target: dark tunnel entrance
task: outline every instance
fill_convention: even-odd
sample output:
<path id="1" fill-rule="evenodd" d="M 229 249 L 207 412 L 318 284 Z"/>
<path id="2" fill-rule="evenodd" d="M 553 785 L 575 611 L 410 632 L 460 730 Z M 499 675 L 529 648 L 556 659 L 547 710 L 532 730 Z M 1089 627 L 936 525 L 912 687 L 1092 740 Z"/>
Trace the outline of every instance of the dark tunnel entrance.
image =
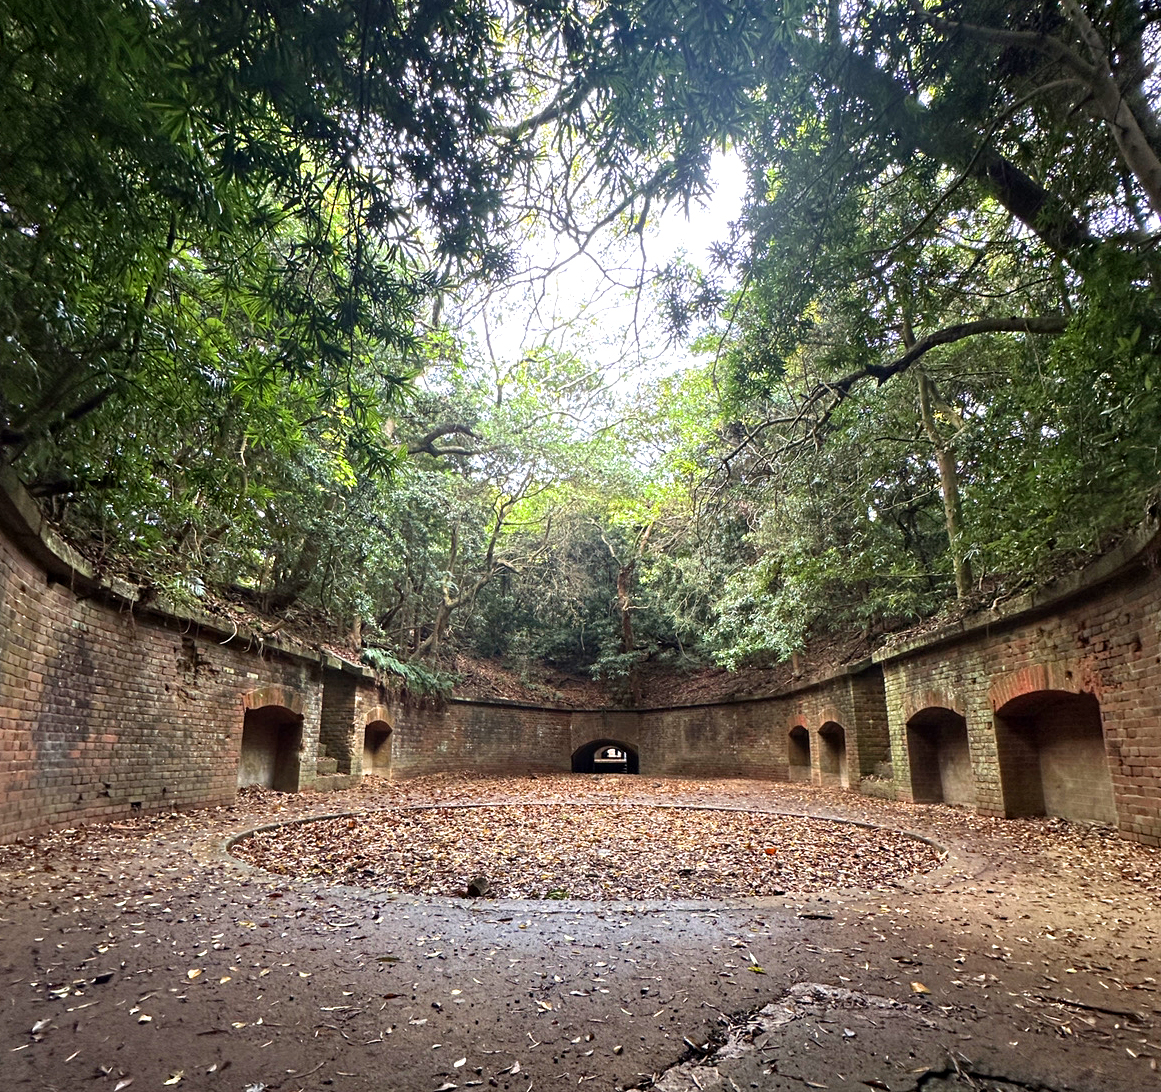
<path id="1" fill-rule="evenodd" d="M 572 773 L 618 773 L 639 774 L 639 759 L 637 751 L 626 743 L 613 740 L 599 740 L 580 747 L 572 754 Z"/>

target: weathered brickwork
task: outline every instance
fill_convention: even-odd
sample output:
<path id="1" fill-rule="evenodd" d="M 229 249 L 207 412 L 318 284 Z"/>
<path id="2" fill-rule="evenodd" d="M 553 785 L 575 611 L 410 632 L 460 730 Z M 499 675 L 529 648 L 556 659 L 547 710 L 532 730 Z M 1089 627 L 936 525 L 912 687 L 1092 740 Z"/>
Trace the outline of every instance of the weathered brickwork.
<path id="1" fill-rule="evenodd" d="M 359 678 L 343 670 L 337 662 L 332 662 L 324 672 L 319 737 L 319 753 L 334 761 L 337 774 L 361 774 L 362 750 L 362 726 L 357 723 L 356 711 L 359 695 Z"/>
<path id="2" fill-rule="evenodd" d="M 497 704 L 454 700 L 446 702 L 391 702 L 392 776 L 434 773 L 472 772 L 503 774 L 530 772 L 568 772 L 571 768 L 569 712 L 502 703 Z"/>
<path id="3" fill-rule="evenodd" d="M 343 787 L 365 772 L 400 778 L 419 774 L 568 772 L 606 745 L 627 749 L 641 775 L 788 777 L 885 795 L 963 805 L 991 815 L 1048 814 L 1115 824 L 1129 837 L 1161 845 L 1161 576 L 1153 566 L 1158 539 L 1144 534 L 1083 572 L 997 613 L 971 618 L 823 679 L 805 679 L 785 694 L 746 701 L 665 709 L 580 711 L 481 701 L 405 701 L 389 694 L 366 669 L 295 646 L 265 643 L 191 614 L 134 604 L 134 588 L 100 583 L 40 522 L 28 499 L 13 498 L 7 472 L 0 471 L 0 759 L 0 841 L 55 826 L 157 810 L 229 803 L 242 782 L 288 789 Z"/>
<path id="4" fill-rule="evenodd" d="M 230 803 L 235 796 L 244 720 L 248 710 L 274 703 L 287 705 L 303 725 L 302 770 L 312 769 L 319 713 L 317 664 L 221 643 L 224 636 L 166 623 L 142 611 L 83 595 L 53 580 L 0 536 L 0 842 L 46 828 L 90 820 L 119 818 L 142 812 Z"/>
<path id="5" fill-rule="evenodd" d="M 438 772 L 568 772 L 575 754 L 596 743 L 618 744 L 636 753 L 641 775 L 678 775 L 700 777 L 746 776 L 785 780 L 787 776 L 789 727 L 805 721 L 815 736 L 827 723 L 841 725 L 847 740 L 846 759 L 840 771 L 815 771 L 818 783 L 859 784 L 859 756 L 874 762 L 887 753 L 886 716 L 881 697 L 881 675 L 870 666 L 862 673 L 841 676 L 815 685 L 811 693 L 727 703 L 649 710 L 552 710 L 506 702 L 451 700 L 444 702 L 404 702 L 389 698 L 369 681 L 361 681 L 356 722 L 361 726 L 374 721 L 391 726 L 391 776 Z M 879 732 L 882 738 L 870 741 L 869 732 Z"/>
<path id="6" fill-rule="evenodd" d="M 908 722 L 927 709 L 949 709 L 965 719 L 977 810 L 990 815 L 1014 815 L 1042 811 L 1115 822 L 1124 834 L 1147 844 L 1161 844 L 1161 576 L 1139 561 L 1065 597 L 1008 617 L 971 625 L 966 632 L 937 636 L 926 644 L 881 656 L 896 784 L 901 797 L 913 798 L 915 782 L 908 745 Z"/>
<path id="7" fill-rule="evenodd" d="M 751 776 L 785 780 L 787 776 L 787 746 L 785 734 L 781 729 L 784 699 L 764 699 L 747 702 L 644 711 L 638 714 L 640 739 L 639 758 L 641 774 L 674 774 L 697 777 Z"/>

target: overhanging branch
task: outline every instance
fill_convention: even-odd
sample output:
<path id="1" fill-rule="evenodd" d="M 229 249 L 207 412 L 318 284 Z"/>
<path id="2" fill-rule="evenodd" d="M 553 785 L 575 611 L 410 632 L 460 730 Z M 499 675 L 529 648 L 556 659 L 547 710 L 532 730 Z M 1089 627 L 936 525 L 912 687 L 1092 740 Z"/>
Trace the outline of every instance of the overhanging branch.
<path id="1" fill-rule="evenodd" d="M 895 375 L 904 371 L 931 350 L 942 345 L 952 344 L 980 334 L 1005 332 L 1053 335 L 1062 333 L 1067 328 L 1068 318 L 1062 315 L 1028 317 L 1012 316 L 980 319 L 943 328 L 918 340 L 904 354 L 887 364 L 869 364 L 834 381 L 820 382 L 806 399 L 805 408 L 817 404 L 830 396 L 833 400 L 828 412 L 849 395 L 852 389 L 861 381 L 872 377 L 881 385 Z"/>

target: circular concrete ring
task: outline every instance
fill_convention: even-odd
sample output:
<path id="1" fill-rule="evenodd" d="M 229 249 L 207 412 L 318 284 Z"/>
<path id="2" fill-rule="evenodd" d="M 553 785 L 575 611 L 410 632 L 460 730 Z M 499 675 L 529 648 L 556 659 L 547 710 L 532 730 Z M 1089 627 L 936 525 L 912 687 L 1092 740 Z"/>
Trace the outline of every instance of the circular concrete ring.
<path id="1" fill-rule="evenodd" d="M 395 809 L 358 810 L 314 815 L 263 824 L 237 832 L 211 848 L 211 858 L 247 875 L 316 888 L 324 886 L 355 895 L 407 905 L 439 905 L 473 910 L 534 909 L 542 913 L 644 912 L 683 911 L 703 913 L 731 909 L 781 909 L 796 904 L 804 905 L 840 895 L 849 896 L 866 894 L 871 888 L 824 888 L 805 899 L 795 899 L 790 896 L 726 897 L 721 899 L 559 900 L 537 899 L 479 899 L 418 895 L 406 892 L 389 892 L 367 887 L 323 883 L 313 877 L 294 877 L 271 872 L 241 860 L 231 854 L 233 847 L 256 834 L 278 829 L 341 818 L 364 818 L 382 810 L 421 811 L 486 808 L 491 807 L 565 805 L 579 807 L 610 807 L 608 803 L 584 801 L 525 801 L 499 800 L 405 805 Z M 815 820 L 898 834 L 930 846 L 944 857 L 941 863 L 928 872 L 913 873 L 891 882 L 904 889 L 946 878 L 963 867 L 963 860 L 949 847 L 920 832 L 842 816 L 812 814 L 807 812 L 725 805 L 631 803 L 621 802 L 618 806 L 651 808 L 656 810 L 719 811 Z"/>

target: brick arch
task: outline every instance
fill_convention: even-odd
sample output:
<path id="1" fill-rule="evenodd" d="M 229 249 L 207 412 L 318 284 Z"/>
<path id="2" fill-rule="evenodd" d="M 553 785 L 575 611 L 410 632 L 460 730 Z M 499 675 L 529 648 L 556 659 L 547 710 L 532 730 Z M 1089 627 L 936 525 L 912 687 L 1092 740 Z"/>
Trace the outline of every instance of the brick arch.
<path id="1" fill-rule="evenodd" d="M 793 781 L 807 781 L 811 780 L 812 745 L 809 732 L 803 722 L 805 718 L 794 717 L 786 731 L 788 774 L 789 779 Z"/>
<path id="2" fill-rule="evenodd" d="M 806 725 L 815 736 L 824 727 L 831 724 L 844 726 L 848 718 L 835 704 L 829 702 L 816 708 L 812 724 L 810 719 L 800 719 L 799 723 Z"/>
<path id="3" fill-rule="evenodd" d="M 910 712 L 904 725 L 904 736 L 910 776 L 911 798 L 918 803 L 942 803 L 973 807 L 976 802 L 976 790 L 967 720 L 962 712 L 947 704 L 929 704 Z"/>
<path id="4" fill-rule="evenodd" d="M 367 709 L 361 719 L 364 727 L 376 722 L 382 722 L 394 728 L 393 719 L 389 710 L 386 706 L 380 704 Z"/>
<path id="5" fill-rule="evenodd" d="M 926 689 L 919 691 L 909 691 L 905 694 L 903 703 L 904 721 L 909 722 L 920 713 L 930 709 L 940 709 L 947 710 L 961 717 L 966 717 L 966 706 L 958 696 L 942 689 Z"/>
<path id="6" fill-rule="evenodd" d="M 278 684 L 272 684 L 248 692 L 242 695 L 244 709 L 253 710 L 268 706 L 276 706 L 285 708 L 299 716 L 304 716 L 305 702 L 303 695 L 294 688 Z"/>
<path id="7" fill-rule="evenodd" d="M 625 772 L 631 774 L 639 774 L 639 753 L 636 745 L 610 738 L 602 738 L 576 748 L 572 756 L 572 773 L 589 773 L 600 772 L 598 755 L 607 748 L 614 748 L 624 753 L 625 759 Z"/>
<path id="8" fill-rule="evenodd" d="M 391 777 L 392 753 L 392 742 L 394 735 L 394 728 L 387 706 L 375 705 L 358 718 L 362 725 L 362 755 L 361 768 L 364 775 L 373 773 L 385 777 Z"/>
<path id="9" fill-rule="evenodd" d="M 256 784 L 281 791 L 294 792 L 301 788 L 304 745 L 304 697 L 297 689 L 273 683 L 242 694 L 244 712 L 238 754 L 237 783 L 239 787 Z"/>
<path id="10" fill-rule="evenodd" d="M 1082 672 L 1074 665 L 1059 661 L 1052 661 L 1028 666 L 994 677 L 989 688 L 989 698 L 992 711 L 996 712 L 1013 700 L 1029 694 L 1045 691 L 1069 692 L 1075 694 L 1092 693 L 1093 688 Z"/>
<path id="11" fill-rule="evenodd" d="M 847 738 L 847 731 L 843 722 L 834 716 L 825 720 L 818 729 L 816 735 L 818 746 L 818 764 L 823 783 L 837 783 L 847 788 L 849 784 Z"/>

